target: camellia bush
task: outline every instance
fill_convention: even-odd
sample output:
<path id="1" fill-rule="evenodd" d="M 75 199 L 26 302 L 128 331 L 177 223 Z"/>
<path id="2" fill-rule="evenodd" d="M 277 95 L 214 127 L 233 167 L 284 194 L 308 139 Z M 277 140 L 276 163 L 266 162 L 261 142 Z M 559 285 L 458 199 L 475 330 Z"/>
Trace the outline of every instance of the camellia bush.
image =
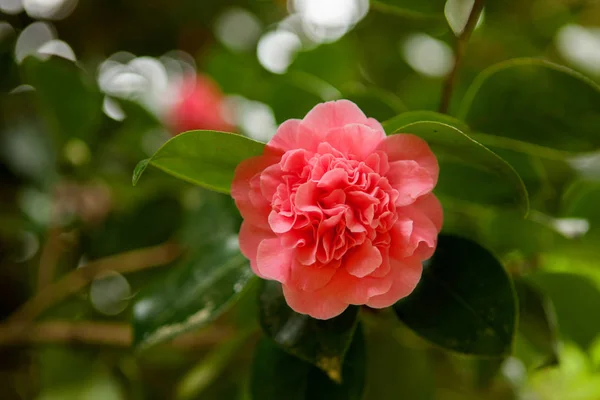
<path id="1" fill-rule="evenodd" d="M 0 357 L 8 372 L 0 374 L 2 399 L 401 399 L 600 399 L 600 273 L 598 269 L 600 212 L 600 94 L 599 37 L 600 6 L 585 1 L 487 2 L 480 0 L 431 0 L 191 2 L 106 6 L 104 13 L 114 16 L 115 32 L 106 32 L 107 22 L 91 23 L 104 5 L 78 4 L 73 13 L 40 15 L 42 8 L 13 9 L 0 25 L 1 108 L 1 283 Z M 125 38 L 119 33 L 135 25 L 143 28 Z M 104 38 L 92 44 L 81 33 Z"/>

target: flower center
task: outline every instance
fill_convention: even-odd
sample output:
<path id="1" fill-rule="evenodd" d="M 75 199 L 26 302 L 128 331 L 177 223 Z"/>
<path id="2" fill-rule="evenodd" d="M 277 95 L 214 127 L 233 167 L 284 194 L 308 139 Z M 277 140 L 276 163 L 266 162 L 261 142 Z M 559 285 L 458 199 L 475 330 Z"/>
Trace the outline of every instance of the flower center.
<path id="1" fill-rule="evenodd" d="M 284 245 L 297 248 L 298 260 L 304 265 L 319 264 L 338 264 L 349 250 L 364 243 L 367 239 L 372 245 L 382 249 L 388 248 L 390 243 L 389 231 L 398 219 L 395 202 L 399 194 L 382 174 L 387 168 L 387 159 L 384 153 L 375 153 L 364 162 L 344 156 L 334 149 L 328 148 L 323 152 L 311 154 L 305 150 L 297 150 L 286 152 L 280 163 L 281 173 L 278 186 L 271 203 L 272 209 L 269 219 L 273 231 L 279 234 Z"/>

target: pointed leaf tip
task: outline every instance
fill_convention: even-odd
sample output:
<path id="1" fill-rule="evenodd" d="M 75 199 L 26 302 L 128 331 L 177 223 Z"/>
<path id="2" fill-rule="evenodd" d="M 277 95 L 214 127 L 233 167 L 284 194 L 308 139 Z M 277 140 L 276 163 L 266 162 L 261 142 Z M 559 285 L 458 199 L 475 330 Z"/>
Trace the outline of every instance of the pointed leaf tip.
<path id="1" fill-rule="evenodd" d="M 137 183 L 139 179 L 147 167 L 150 161 L 150 159 L 144 159 L 139 162 L 136 166 L 134 170 L 132 178 L 132 183 L 134 187 Z"/>

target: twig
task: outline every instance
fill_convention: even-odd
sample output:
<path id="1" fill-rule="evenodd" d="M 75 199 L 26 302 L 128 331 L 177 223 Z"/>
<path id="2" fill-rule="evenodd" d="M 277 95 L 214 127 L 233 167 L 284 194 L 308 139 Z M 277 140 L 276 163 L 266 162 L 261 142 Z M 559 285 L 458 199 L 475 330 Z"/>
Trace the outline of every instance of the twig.
<path id="1" fill-rule="evenodd" d="M 442 113 L 447 113 L 457 77 L 458 68 L 466 50 L 467 44 L 474 29 L 478 21 L 484 6 L 484 0 L 474 0 L 474 3 L 465 26 L 465 27 L 459 36 L 456 42 L 455 55 L 455 59 L 453 67 L 446 79 L 443 86 L 439 111 Z"/>
<path id="2" fill-rule="evenodd" d="M 52 282 L 56 268 L 64 248 L 63 242 L 60 238 L 62 231 L 59 227 L 51 227 L 48 231 L 47 238 L 42 250 L 40 258 L 40 264 L 37 285 L 38 292 Z"/>
<path id="3" fill-rule="evenodd" d="M 34 321 L 41 313 L 84 287 L 102 272 L 107 271 L 116 271 L 122 273 L 129 273 L 149 268 L 161 266 L 175 260 L 181 253 L 181 247 L 172 243 L 165 243 L 157 246 L 135 250 L 108 257 L 93 261 L 74 270 L 56 282 L 47 286 L 22 306 L 12 315 L 8 318 L 8 322 L 18 322 L 24 326 Z"/>
<path id="4" fill-rule="evenodd" d="M 120 347 L 129 347 L 132 343 L 132 333 L 130 325 L 122 323 L 89 322 L 48 321 L 32 325 L 24 330 L 21 323 L 10 323 L 0 324 L 0 347 L 37 343 L 82 343 L 96 345 L 106 345 Z M 182 334 L 169 343 L 176 347 L 188 348 L 209 346 L 229 340 L 234 334 L 233 329 L 226 327 L 211 327 L 198 332 Z"/>

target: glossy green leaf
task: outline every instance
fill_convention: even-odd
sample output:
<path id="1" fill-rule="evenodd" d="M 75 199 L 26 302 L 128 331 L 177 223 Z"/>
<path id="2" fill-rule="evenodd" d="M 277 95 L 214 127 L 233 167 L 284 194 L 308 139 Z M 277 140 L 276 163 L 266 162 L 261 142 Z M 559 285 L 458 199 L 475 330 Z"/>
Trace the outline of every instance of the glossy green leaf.
<path id="1" fill-rule="evenodd" d="M 164 280 L 142 292 L 136 299 L 133 310 L 134 343 L 141 347 L 146 347 L 169 339 L 188 330 L 205 326 L 223 313 L 238 297 L 253 275 L 245 258 L 236 250 L 226 248 L 205 247 L 197 250 L 197 254 L 179 266 Z"/>
<path id="2" fill-rule="evenodd" d="M 546 366 L 558 364 L 558 330 L 556 316 L 553 304 L 549 298 L 524 279 L 519 279 L 514 281 L 516 290 L 519 300 L 519 332 L 532 346 L 543 354 L 543 360 L 541 366 Z"/>
<path id="3" fill-rule="evenodd" d="M 454 118 L 434 112 L 424 111 L 417 111 L 404 113 L 384 123 L 383 126 L 388 134 L 399 133 L 412 133 L 426 140 L 438 159 L 440 166 L 440 175 L 437 187 L 436 193 L 468 201 L 502 206 L 507 205 L 519 208 L 525 215 L 528 211 L 529 203 L 526 189 L 520 177 L 508 163 L 480 143 L 474 140 L 464 133 L 467 128 L 465 124 Z"/>
<path id="4" fill-rule="evenodd" d="M 255 352 L 251 381 L 251 392 L 253 400 L 361 400 L 365 384 L 366 355 L 364 337 L 359 325 L 348 351 L 343 366 L 341 383 L 334 382 L 325 374 L 313 365 L 286 352 L 266 337 L 260 341 Z"/>
<path id="5" fill-rule="evenodd" d="M 462 102 L 459 114 L 459 118 L 467 122 L 473 131 L 505 137 L 568 152 L 584 152 L 597 150 L 600 146 L 600 137 L 597 133 L 597 127 L 600 122 L 600 86 L 576 72 L 562 66 L 538 59 L 513 59 L 492 66 L 479 75 L 469 89 Z"/>
<path id="6" fill-rule="evenodd" d="M 517 302 L 511 280 L 500 263 L 489 251 L 472 241 L 455 236 L 440 235 L 436 252 L 424 265 L 423 276 L 413 293 L 393 306 L 400 320 L 422 337 L 444 348 L 460 353 L 484 356 L 502 356 L 510 353 L 516 327 L 517 309 Z"/>
<path id="7" fill-rule="evenodd" d="M 58 57 L 54 57 L 44 61 L 34 57 L 28 57 L 23 62 L 21 67 L 24 75 L 24 81 L 34 87 L 43 113 L 56 137 L 60 147 L 69 139 L 76 138 L 88 141 L 95 132 L 101 122 L 102 108 L 102 95 L 94 85 L 91 77 L 86 76 L 82 70 L 71 61 Z"/>
<path id="8" fill-rule="evenodd" d="M 185 181 L 222 193 L 229 193 L 235 169 L 240 162 L 248 158 L 262 154 L 264 144 L 237 134 L 223 132 L 198 130 L 181 133 L 169 140 L 150 158 L 142 161 L 136 166 L 133 176 L 133 183 L 135 185 L 149 164 L 167 173 Z"/>
<path id="9" fill-rule="evenodd" d="M 264 281 L 260 296 L 260 315 L 261 325 L 265 333 L 286 351 L 293 355 L 313 364 L 325 372 L 332 379 L 337 381 L 341 379 L 342 366 L 345 354 L 352 339 L 358 319 L 358 307 L 350 307 L 339 316 L 328 320 L 318 320 L 306 315 L 294 312 L 287 304 L 283 295 L 281 284 L 273 281 Z"/>
<path id="10" fill-rule="evenodd" d="M 600 315 L 600 291 L 590 280 L 583 276 L 569 273 L 539 272 L 527 277 L 550 298 L 555 308 L 560 335 L 564 339 L 571 339 L 584 349 L 588 349 L 598 335 L 600 324 L 596 316 Z"/>

